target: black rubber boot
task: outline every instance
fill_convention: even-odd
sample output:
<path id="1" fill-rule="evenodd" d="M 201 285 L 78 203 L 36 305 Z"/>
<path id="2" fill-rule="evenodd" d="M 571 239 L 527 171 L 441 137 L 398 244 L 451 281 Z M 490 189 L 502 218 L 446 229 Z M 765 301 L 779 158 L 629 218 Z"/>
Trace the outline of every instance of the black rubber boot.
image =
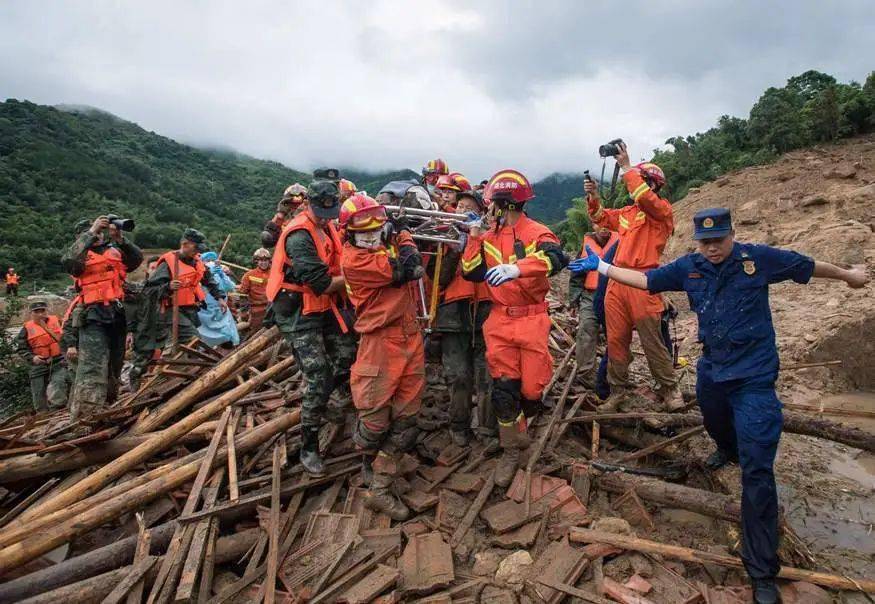
<path id="1" fill-rule="evenodd" d="M 373 478 L 373 469 L 372 465 L 373 461 L 373 457 L 370 455 L 363 455 L 362 460 L 362 471 L 361 469 L 362 482 L 364 486 L 368 487 L 371 485 Z"/>
<path id="2" fill-rule="evenodd" d="M 302 444 L 300 452 L 300 461 L 306 472 L 314 476 L 321 476 L 325 474 L 325 470 L 324 463 L 319 452 L 319 431 L 318 427 L 307 427 L 302 430 Z"/>
<path id="3" fill-rule="evenodd" d="M 781 602 L 780 593 L 773 579 L 753 579 L 752 584 L 754 602 L 757 604 L 775 604 Z"/>
<path id="4" fill-rule="evenodd" d="M 711 471 L 715 471 L 728 464 L 729 463 L 737 463 L 738 459 L 737 455 L 731 454 L 719 448 L 709 456 L 705 462 L 705 467 Z"/>

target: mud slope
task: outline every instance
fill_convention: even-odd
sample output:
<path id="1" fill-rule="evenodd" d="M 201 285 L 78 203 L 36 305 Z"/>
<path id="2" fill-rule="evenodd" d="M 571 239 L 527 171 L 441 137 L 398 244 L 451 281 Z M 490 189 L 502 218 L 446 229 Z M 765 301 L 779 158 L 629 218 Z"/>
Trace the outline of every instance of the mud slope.
<path id="1" fill-rule="evenodd" d="M 697 189 L 675 205 L 675 233 L 666 250 L 667 259 L 672 259 L 691 250 L 692 216 L 700 209 L 717 205 L 732 209 L 738 240 L 768 244 L 809 254 L 816 258 L 843 265 L 866 263 L 871 268 L 875 261 L 875 136 L 866 136 L 835 145 L 822 146 L 790 153 L 772 164 L 737 171 Z M 875 302 L 872 285 L 860 290 L 851 290 L 844 285 L 815 279 L 810 285 L 782 284 L 772 288 L 771 297 L 781 359 L 784 364 L 831 360 L 843 360 L 842 367 L 781 372 L 782 389 L 801 395 L 806 391 L 834 392 L 855 389 L 875 389 Z M 687 351 L 694 354 L 694 320 L 686 312 L 682 327 Z"/>

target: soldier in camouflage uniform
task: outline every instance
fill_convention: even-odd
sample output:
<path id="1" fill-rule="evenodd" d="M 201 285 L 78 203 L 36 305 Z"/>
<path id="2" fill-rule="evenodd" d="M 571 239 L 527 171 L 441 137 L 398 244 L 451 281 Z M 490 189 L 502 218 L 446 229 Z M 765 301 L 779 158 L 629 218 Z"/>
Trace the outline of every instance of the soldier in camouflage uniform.
<path id="1" fill-rule="evenodd" d="M 57 316 L 47 314 L 47 304 L 41 301 L 31 303 L 31 319 L 25 323 L 16 338 L 16 349 L 20 357 L 32 366 L 29 373 L 33 407 L 37 411 L 63 408 L 67 401 L 67 373 L 61 345 L 61 325 Z"/>
<path id="2" fill-rule="evenodd" d="M 77 303 L 72 316 L 74 323 L 71 327 L 78 330 L 78 363 L 70 405 L 72 419 L 89 414 L 107 402 L 115 401 L 125 350 L 126 325 L 122 289 L 127 272 L 135 270 L 142 262 L 143 257 L 139 248 L 125 238 L 123 233 L 105 216 L 99 216 L 89 228 L 81 231 L 72 245 L 62 257 L 62 265 L 74 279 L 77 292 Z"/>
<path id="3" fill-rule="evenodd" d="M 345 305 L 345 283 L 340 271 L 341 242 L 333 221 L 339 214 L 339 176 L 336 170 L 317 170 L 308 191 L 309 205 L 286 225 L 278 239 L 271 266 L 266 293 L 272 304 L 270 312 L 272 319 L 290 345 L 299 366 L 306 379 L 306 390 L 302 401 L 301 420 L 303 440 L 299 461 L 311 475 L 324 475 L 324 464 L 319 451 L 319 428 L 324 420 L 341 425 L 345 419 L 345 411 L 351 408 L 352 398 L 349 386 L 350 368 L 356 356 L 356 342 Z"/>
<path id="4" fill-rule="evenodd" d="M 492 381 L 486 365 L 482 327 L 491 310 L 491 302 L 486 284 L 467 281 L 462 277 L 461 254 L 461 248 L 446 246 L 442 260 L 439 281 L 442 304 L 438 307 L 434 329 L 440 335 L 443 375 L 449 391 L 450 435 L 458 446 L 467 446 L 470 440 L 472 392 L 476 393 L 478 401 L 478 430 L 488 445 L 497 446 L 497 421 L 490 405 L 486 404 L 490 396 Z M 472 219 L 482 214 L 485 208 L 481 195 L 472 191 L 467 179 L 456 173 L 439 177 L 436 187 L 446 203 L 447 211 L 455 211 Z"/>
<path id="5" fill-rule="evenodd" d="M 133 343 L 133 366 L 130 372 L 131 390 L 138 389 L 140 379 L 156 351 L 164 347 L 172 331 L 173 303 L 173 291 L 177 292 L 179 308 L 178 342 L 186 342 L 198 337 L 198 311 L 204 298 L 204 288 L 217 300 L 222 311 L 227 313 L 226 295 L 219 287 L 212 274 L 200 259 L 200 253 L 206 252 L 206 237 L 199 231 L 189 228 L 184 231 L 179 250 L 169 251 L 157 259 L 155 267 L 148 275 L 139 294 L 136 322 L 137 328 Z"/>

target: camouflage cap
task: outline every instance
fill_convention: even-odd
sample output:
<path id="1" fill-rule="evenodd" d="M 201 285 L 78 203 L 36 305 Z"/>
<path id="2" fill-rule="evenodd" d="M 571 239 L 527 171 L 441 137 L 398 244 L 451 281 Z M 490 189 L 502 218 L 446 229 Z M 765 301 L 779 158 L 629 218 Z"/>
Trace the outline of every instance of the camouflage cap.
<path id="1" fill-rule="evenodd" d="M 191 228 L 186 228 L 182 236 L 182 240 L 191 242 L 196 244 L 198 251 L 202 253 L 207 250 L 206 239 L 205 235 L 198 230 Z"/>
<path id="2" fill-rule="evenodd" d="M 313 213 L 320 218 L 333 219 L 338 217 L 339 213 L 339 188 L 337 182 L 330 180 L 315 180 L 309 187 L 308 192 L 310 201 L 309 206 Z"/>
<path id="3" fill-rule="evenodd" d="M 74 229 L 74 233 L 78 235 L 88 230 L 91 226 L 92 222 L 86 219 L 82 219 L 75 224 Z"/>
<path id="4" fill-rule="evenodd" d="M 324 180 L 339 181 L 341 178 L 339 169 L 334 168 L 319 168 L 313 171 L 313 176 L 314 180 Z"/>

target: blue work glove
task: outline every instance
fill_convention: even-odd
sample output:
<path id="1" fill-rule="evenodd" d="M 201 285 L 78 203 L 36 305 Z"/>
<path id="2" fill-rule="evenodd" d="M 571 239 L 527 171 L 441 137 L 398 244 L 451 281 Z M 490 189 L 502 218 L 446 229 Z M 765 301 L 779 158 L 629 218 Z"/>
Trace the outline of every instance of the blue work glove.
<path id="1" fill-rule="evenodd" d="M 489 269 L 486 274 L 486 280 L 489 285 L 494 286 L 499 286 L 520 276 L 520 270 L 516 264 L 501 264 Z"/>
<path id="2" fill-rule="evenodd" d="M 579 258 L 569 263 L 568 268 L 574 274 L 578 274 L 591 271 L 598 269 L 600 258 L 589 246 L 584 247 L 588 256 Z"/>

